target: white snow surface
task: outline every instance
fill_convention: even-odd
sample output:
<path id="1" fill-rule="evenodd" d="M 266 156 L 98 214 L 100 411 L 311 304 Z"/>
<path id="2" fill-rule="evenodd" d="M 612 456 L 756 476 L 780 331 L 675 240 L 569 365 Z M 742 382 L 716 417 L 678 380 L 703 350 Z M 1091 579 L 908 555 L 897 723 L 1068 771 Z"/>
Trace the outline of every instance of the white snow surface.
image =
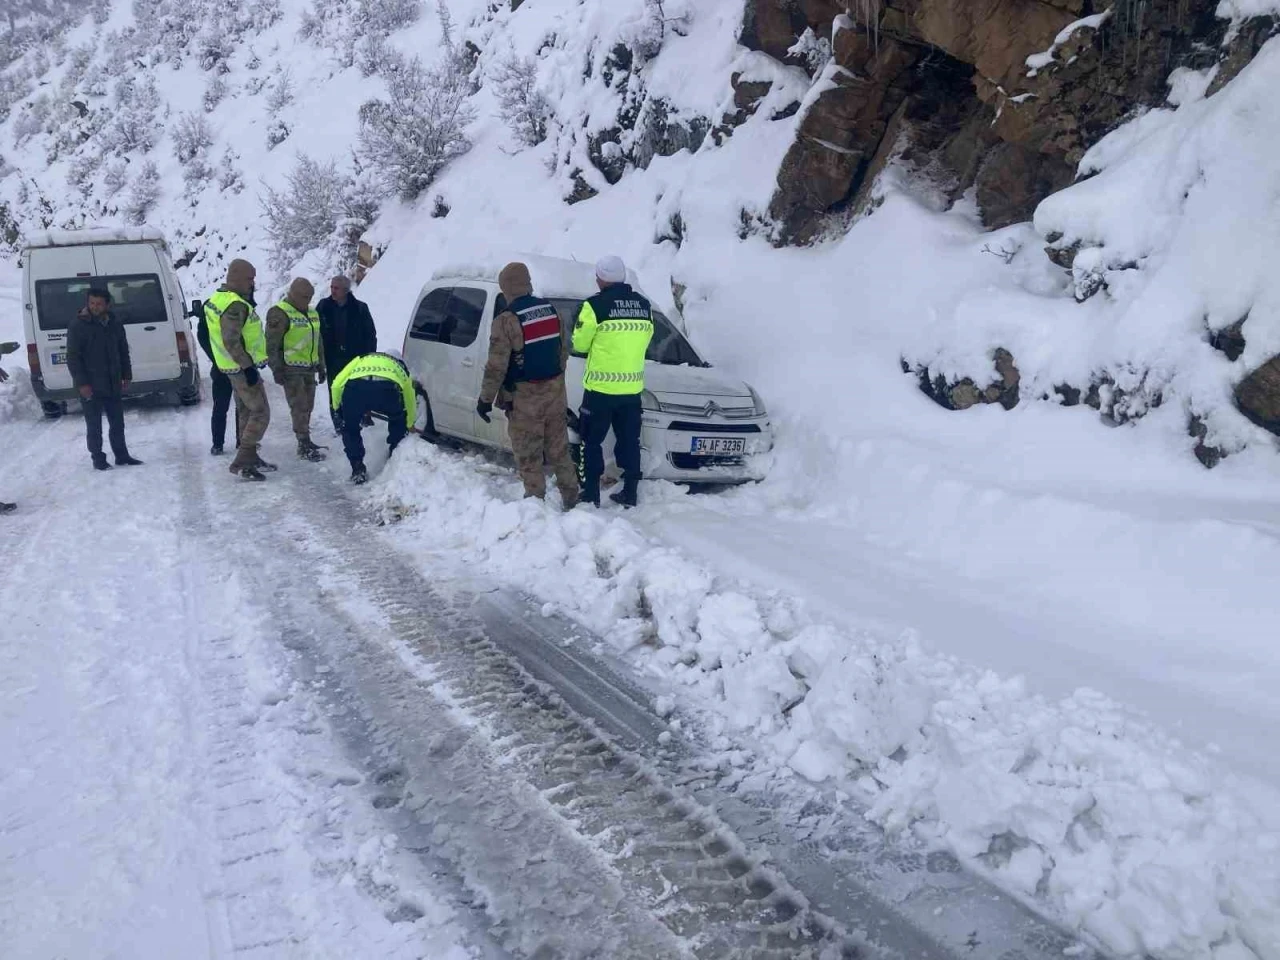
<path id="1" fill-rule="evenodd" d="M 689 335 L 704 355 L 754 384 L 769 406 L 778 434 L 774 473 L 763 485 L 706 497 L 646 483 L 641 511 L 561 514 L 519 498 L 508 466 L 409 445 L 372 489 L 376 504 L 402 515 L 405 546 L 463 561 L 572 615 L 732 736 L 755 740 L 800 776 L 841 786 L 877 822 L 952 849 L 971 867 L 1122 957 L 1280 959 L 1280 655 L 1273 640 L 1280 617 L 1280 465 L 1272 440 L 1233 410 L 1229 388 L 1279 347 L 1274 199 L 1280 189 L 1277 40 L 1221 92 L 1205 99 L 1209 78 L 1181 75 L 1171 85 L 1171 110 L 1152 110 L 1102 140 L 1080 166 L 1088 178 L 1042 204 L 1033 223 L 985 233 L 965 204 L 945 213 L 909 194 L 891 169 L 876 187 L 884 203 L 842 238 L 809 250 L 777 249 L 739 228 L 766 208 L 797 120 L 768 118 L 813 94 L 807 76 L 736 46 L 742 0 L 667 5 L 690 19 L 639 72 L 611 87 L 598 74 L 614 43 L 646 29 L 641 0 L 524 2 L 517 10 L 461 0 L 451 5 L 462 34 L 482 48 L 479 79 L 510 50 L 538 57 L 539 81 L 561 120 L 547 144 L 520 150 L 496 114 L 492 90 L 481 83 L 474 146 L 416 205 L 387 204 L 368 238 L 386 250 L 358 293 L 371 303 L 384 341 L 398 345 L 423 282 L 451 262 L 493 264 L 514 248 L 583 261 L 617 252 L 666 310 L 681 284 Z M 183 275 L 193 294 L 214 283 L 227 255 L 264 256 L 255 181 L 279 184 L 298 147 L 345 162 L 358 104 L 382 87 L 324 52 L 292 57 L 302 1 L 283 0 L 284 19 L 254 42 L 263 66 L 251 71 L 245 48 L 230 59 L 233 95 L 213 112 L 217 155 L 234 143 L 247 177 L 242 195 L 209 190 L 188 206 L 169 146 L 156 148 L 164 196 L 152 219 L 175 243 L 208 253 Z M 730 74 L 775 82 L 755 116 L 722 145 L 657 159 L 611 186 L 587 159 L 586 135 L 610 128 L 627 95 L 663 96 L 686 115 L 717 119 L 732 104 Z M 1019 408 L 943 412 L 899 372 L 903 356 L 947 377 L 990 374 L 994 347 L 1010 349 L 1023 375 Z M 1040 400 L 1105 370 L 1131 392 L 1160 391 L 1164 403 L 1122 429 L 1100 428 L 1093 413 Z M 66 158 L 47 164 L 40 136 L 11 152 L 12 117 L 0 139 L 20 173 L 0 181 L 0 197 L 16 203 L 21 181 L 39 184 L 57 219 L 83 217 L 86 201 L 65 189 Z M 266 104 L 243 85 L 289 60 L 299 97 L 283 111 L 296 133 L 272 152 L 265 148 Z M 191 63 L 151 67 L 173 112 L 197 109 L 206 74 Z M 1192 460 L 1186 420 L 1195 412 L 1232 456 L 1210 474 Z M 1205 344 L 1205 334 L 1248 314 L 1246 355 L 1233 365 Z M 430 17 L 391 38 L 403 50 L 437 50 L 439 29 Z M 1072 278 L 1043 255 L 1048 235 L 1082 243 Z M 1080 305 L 1074 284 L 1096 271 L 1108 288 Z M 574 169 L 601 195 L 568 207 Z M 447 218 L 428 216 L 437 194 L 451 206 Z M 679 212 L 685 241 L 663 240 Z M 109 26 L 129 21 L 121 2 Z"/>
<path id="2" fill-rule="evenodd" d="M 293 679 L 280 638 L 262 615 L 263 595 L 250 566 L 214 552 L 192 534 L 177 462 L 159 458 L 159 450 L 182 449 L 184 429 L 204 437 L 203 419 L 127 414 L 130 445 L 149 465 L 104 475 L 90 471 L 76 423 L 0 422 L 0 491 L 20 504 L 0 530 L 4 575 L 0 590 L 0 773 L 0 921 L 6 957 L 128 957 L 140 960 L 229 956 L 473 960 L 474 954 L 449 905 L 378 819 L 362 777 L 345 757 L 312 687 Z M 207 461 L 218 485 L 229 492 L 222 463 Z M 388 915 L 397 902 L 414 905 L 411 917 Z"/>

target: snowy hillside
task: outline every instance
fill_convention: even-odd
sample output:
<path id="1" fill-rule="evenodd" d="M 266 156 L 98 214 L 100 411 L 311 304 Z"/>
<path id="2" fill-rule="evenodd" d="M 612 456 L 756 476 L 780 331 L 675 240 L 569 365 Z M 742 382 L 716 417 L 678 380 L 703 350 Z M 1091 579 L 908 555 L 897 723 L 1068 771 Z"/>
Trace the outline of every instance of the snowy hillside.
<path id="1" fill-rule="evenodd" d="M 644 507 L 628 516 L 571 514 L 520 501 L 512 476 L 481 458 L 418 447 L 397 457 L 371 494 L 386 516 L 404 517 L 399 541 L 428 562 L 445 555 L 536 597 L 605 640 L 645 676 L 668 685 L 674 709 L 704 720 L 726 757 L 743 743 L 774 773 L 814 782 L 905 843 L 952 850 L 969 867 L 1116 957 L 1280 959 L 1280 454 L 1272 436 L 1237 411 L 1231 390 L 1279 350 L 1280 38 L 1211 96 L 1217 65 L 1171 77 L 1167 107 L 1143 113 L 1091 147 L 1076 184 L 1044 200 L 1032 222 L 985 230 L 971 194 L 952 204 L 905 163 L 888 163 L 870 191 L 873 212 L 812 247 L 776 247 L 768 216 L 780 169 L 807 115 L 841 67 L 781 62 L 739 43 L 745 0 L 117 0 L 0 73 L 0 245 L 10 221 L 24 229 L 140 219 L 164 229 L 189 297 L 211 290 L 231 256 L 248 256 L 276 292 L 294 275 L 352 269 L 361 237 L 380 258 L 358 292 L 369 301 L 384 342 L 399 344 L 423 283 L 444 259 L 505 256 L 513 250 L 590 260 L 621 253 L 663 308 L 681 307 L 692 340 L 716 364 L 750 381 L 766 400 L 780 433 L 771 478 L 756 487 L 692 497 L 674 487 L 646 483 Z M 999 347 L 1017 364 L 1016 404 L 953 402 L 957 383 L 1010 385 L 995 365 Z M 0 389 L 0 420 L 34 417 L 20 378 Z M 1238 360 L 1212 348 L 1210 336 L 1248 316 Z M 21 339 L 13 298 L 0 297 L 0 339 Z M 397 163 L 408 129 L 432 162 L 410 168 Z M 1210 473 L 1191 454 L 1197 445 L 1227 457 Z M 762 85 L 749 116 L 737 98 L 743 83 Z M 945 410 L 920 391 L 921 381 L 965 411 Z M 17 285 L 11 256 L 0 289 Z"/>

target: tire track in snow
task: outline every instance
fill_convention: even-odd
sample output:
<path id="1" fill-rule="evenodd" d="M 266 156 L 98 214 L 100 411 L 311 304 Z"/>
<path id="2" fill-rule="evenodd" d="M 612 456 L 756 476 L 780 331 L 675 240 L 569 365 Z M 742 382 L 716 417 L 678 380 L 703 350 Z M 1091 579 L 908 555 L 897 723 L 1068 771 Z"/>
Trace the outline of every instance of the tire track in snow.
<path id="1" fill-rule="evenodd" d="M 467 884 L 485 898 L 513 953 L 530 956 L 813 958 L 884 956 L 818 912 L 775 871 L 754 861 L 738 838 L 707 809 L 664 783 L 649 766 L 567 707 L 555 691 L 535 680 L 490 638 L 465 597 L 454 602 L 430 586 L 369 529 L 330 478 L 305 473 L 289 475 L 290 503 L 301 508 L 281 517 L 262 565 L 279 589 L 275 603 L 288 605 L 302 655 L 316 659 L 335 693 L 334 708 L 358 716 L 356 738 L 385 751 L 387 762 L 404 771 L 405 791 L 393 804 L 414 814 L 427 849 L 454 862 Z M 602 931 L 603 941 L 564 933 L 571 926 Z M 554 857 L 527 849 L 530 836 L 556 850 Z M 558 863 L 549 899 L 543 863 Z M 659 923 L 673 944 L 664 949 L 651 931 Z M 495 824 L 503 847 L 495 861 L 493 852 Z M 527 881 L 511 864 L 533 868 Z M 608 883 L 598 880 L 602 864 L 608 864 Z M 597 877 L 582 890 L 581 875 Z M 651 717 L 655 734 L 663 724 Z"/>
<path id="2" fill-rule="evenodd" d="M 449 960 L 480 956 L 456 943 L 450 914 L 439 907 L 433 891 L 422 890 L 412 872 L 394 879 L 383 876 L 399 857 L 370 817 L 344 817 L 343 811 L 362 809 L 361 777 L 331 757 L 330 728 L 316 708 L 315 697 L 279 662 L 287 658 L 274 622 L 255 609 L 260 573 L 244 561 L 246 541 L 224 541 L 217 535 L 230 515 L 247 527 L 260 522 L 268 503 L 243 499 L 248 490 L 223 473 L 224 460 L 208 462 L 188 435 L 175 466 L 184 486 L 184 573 L 189 583 L 183 600 L 192 629 L 187 656 L 199 677 L 207 754 L 208 788 L 204 798 L 212 846 L 205 874 L 218 880 L 208 892 L 209 923 L 224 958 L 346 957 L 358 955 L 405 958 L 427 955 Z M 281 729 L 293 742 L 280 742 Z"/>

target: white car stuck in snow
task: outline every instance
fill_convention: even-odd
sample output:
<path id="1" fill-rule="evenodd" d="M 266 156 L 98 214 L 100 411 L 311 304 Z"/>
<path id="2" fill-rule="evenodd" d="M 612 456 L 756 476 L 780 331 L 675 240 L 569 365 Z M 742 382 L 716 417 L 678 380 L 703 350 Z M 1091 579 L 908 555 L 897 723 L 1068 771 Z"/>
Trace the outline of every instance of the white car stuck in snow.
<path id="1" fill-rule="evenodd" d="M 647 354 L 642 441 L 642 469 L 646 478 L 688 483 L 739 483 L 764 478 L 773 443 L 772 428 L 763 402 L 747 383 L 715 371 L 693 348 L 678 325 L 655 308 L 655 333 Z M 439 270 L 421 290 L 404 339 L 403 355 L 428 402 L 428 427 L 444 435 L 487 446 L 509 450 L 506 420 L 497 409 L 488 424 L 475 411 L 487 355 L 491 323 L 506 308 L 497 277 L 505 262 L 452 264 Z M 543 257 L 520 256 L 532 273 L 535 293 L 553 302 L 566 328 L 572 328 L 582 302 L 598 291 L 592 265 Z M 584 358 L 571 355 L 566 373 L 570 409 L 577 410 L 582 401 Z M 605 453 L 610 454 L 613 442 L 606 438 Z"/>
<path id="2" fill-rule="evenodd" d="M 135 378 L 125 393 L 126 398 L 163 393 L 186 405 L 199 403 L 201 395 L 196 343 L 181 288 L 163 234 L 150 227 L 47 231 L 26 237 L 22 251 L 24 321 L 32 388 L 48 416 L 61 414 L 66 400 L 79 399 L 67 363 L 67 333 L 91 287 L 104 287 L 111 293 L 111 309 L 125 328 Z"/>

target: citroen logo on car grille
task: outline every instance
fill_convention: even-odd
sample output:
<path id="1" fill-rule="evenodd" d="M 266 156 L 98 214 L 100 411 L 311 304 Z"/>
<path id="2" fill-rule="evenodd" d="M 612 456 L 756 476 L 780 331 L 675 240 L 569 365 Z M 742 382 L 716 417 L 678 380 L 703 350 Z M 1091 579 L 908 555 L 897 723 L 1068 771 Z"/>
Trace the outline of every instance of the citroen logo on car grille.
<path id="1" fill-rule="evenodd" d="M 706 416 L 710 417 L 721 413 L 721 409 L 713 400 L 705 405 L 704 409 Z"/>

